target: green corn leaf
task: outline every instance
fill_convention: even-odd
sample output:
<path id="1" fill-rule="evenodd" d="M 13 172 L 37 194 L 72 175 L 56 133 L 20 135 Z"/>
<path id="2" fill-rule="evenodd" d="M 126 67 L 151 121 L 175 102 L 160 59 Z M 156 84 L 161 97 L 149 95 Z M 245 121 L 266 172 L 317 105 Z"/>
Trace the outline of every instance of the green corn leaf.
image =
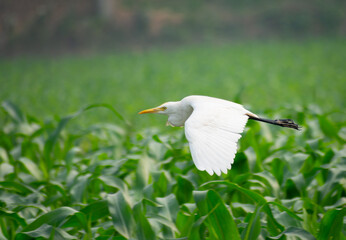
<path id="1" fill-rule="evenodd" d="M 80 212 L 84 213 L 92 221 L 96 221 L 96 220 L 104 217 L 108 217 L 109 215 L 108 203 L 107 200 L 101 200 L 90 204 L 80 210 Z"/>
<path id="2" fill-rule="evenodd" d="M 155 193 L 155 196 L 161 197 L 167 195 L 169 191 L 168 191 L 170 186 L 170 182 L 168 179 L 167 175 L 163 170 L 160 175 L 158 177 L 156 181 L 154 181 L 153 185 Z"/>
<path id="3" fill-rule="evenodd" d="M 163 198 L 158 198 L 156 199 L 158 203 L 162 205 L 161 209 L 160 207 L 160 212 L 159 214 L 164 217 L 173 222 L 175 222 L 179 209 L 179 205 L 175 197 L 175 195 L 171 194 Z"/>
<path id="4" fill-rule="evenodd" d="M 88 205 L 83 208 L 78 212 L 73 215 L 63 226 L 63 228 L 72 227 L 79 227 L 77 226 L 83 227 L 88 230 L 88 225 L 87 227 L 88 222 L 86 221 L 94 222 L 102 218 L 107 218 L 109 215 L 108 204 L 107 200 L 99 200 Z"/>
<path id="5" fill-rule="evenodd" d="M 268 220 L 270 223 L 270 232 L 276 234 L 283 230 L 284 229 L 276 220 L 273 215 L 271 210 L 268 205 L 266 200 L 259 194 L 250 190 L 244 188 L 234 183 L 233 183 L 226 181 L 220 180 L 216 180 L 218 181 L 211 181 L 201 185 L 201 188 L 204 188 L 210 185 L 215 184 L 223 184 L 232 189 L 235 189 L 241 192 L 246 195 L 250 198 L 259 206 L 260 206 L 264 205 L 262 209 L 267 215 Z M 285 208 L 283 207 L 283 209 L 287 209 Z"/>
<path id="6" fill-rule="evenodd" d="M 9 239 L 8 235 L 9 234 L 1 229 L 3 228 L 0 228 L 0 239 L 5 239 L 3 240 L 8 239 Z"/>
<path id="7" fill-rule="evenodd" d="M 50 225 L 46 224 L 42 224 L 41 226 L 35 229 L 30 231 L 22 232 L 16 235 L 16 240 L 29 240 L 33 238 L 41 238 L 58 240 L 71 239 L 77 239 L 77 237 L 75 237 L 67 233 L 67 232 L 60 228 L 56 228 Z"/>
<path id="8" fill-rule="evenodd" d="M 61 195 L 65 198 L 66 198 L 68 194 L 67 192 L 67 188 L 66 190 L 65 186 L 58 182 L 52 181 L 51 181 L 47 183 L 47 187 L 52 188 L 58 192 L 62 194 Z"/>
<path id="9" fill-rule="evenodd" d="M 327 211 L 323 218 L 322 219 L 320 226 L 320 230 L 318 234 L 318 240 L 334 240 L 345 239 L 345 235 L 342 233 L 343 221 L 346 215 L 346 208 L 341 208 L 343 209 L 334 209 Z"/>
<path id="10" fill-rule="evenodd" d="M 146 214 L 147 218 L 148 218 L 152 221 L 160 224 L 163 226 L 162 231 L 164 232 L 165 238 L 173 238 L 175 232 L 177 232 L 178 234 L 179 231 L 176 226 L 175 223 L 165 217 L 161 215 L 155 214 L 148 214 L 150 213 Z"/>
<path id="11" fill-rule="evenodd" d="M 77 212 L 72 216 L 69 219 L 69 220 L 64 223 L 62 227 L 64 228 L 71 227 L 80 227 L 86 230 L 88 230 L 88 222 L 87 215 L 80 211 L 78 212 Z M 90 219 L 89 215 L 88 218 Z"/>
<path id="12" fill-rule="evenodd" d="M 34 192 L 34 189 L 25 184 L 12 181 L 2 181 L 1 183 L 0 181 L 0 186 L 1 186 L 11 191 L 14 191 L 24 195 Z"/>
<path id="13" fill-rule="evenodd" d="M 141 240 L 145 240 L 156 239 L 155 233 L 154 232 L 147 218 L 146 218 L 142 203 L 140 202 L 133 207 L 133 211 L 134 217 L 136 224 L 136 235 L 137 239 Z"/>
<path id="14" fill-rule="evenodd" d="M 110 214 L 111 215 L 113 224 L 116 230 L 122 235 L 127 238 L 132 238 L 134 235 L 135 227 L 135 223 L 132 210 L 130 206 L 126 200 L 122 192 L 118 191 L 120 192 L 118 192 L 114 194 L 109 194 L 107 197 L 108 207 Z"/>
<path id="15" fill-rule="evenodd" d="M 338 130 L 336 126 L 334 124 L 327 116 L 322 115 L 318 118 L 321 129 L 325 135 L 331 138 L 338 138 Z"/>
<path id="16" fill-rule="evenodd" d="M 210 181 L 205 183 L 200 186 L 200 188 L 205 188 L 209 186 L 210 185 L 217 184 L 221 184 L 225 185 L 230 188 L 238 190 L 246 195 L 252 199 L 257 203 L 261 205 L 266 203 L 266 200 L 259 194 L 255 192 L 244 188 L 239 186 L 238 184 L 232 183 L 228 181 L 220 180 L 216 180 L 214 181 Z"/>
<path id="17" fill-rule="evenodd" d="M 175 224 L 179 209 L 179 205 L 174 194 L 169 194 L 168 196 L 161 198 L 156 198 L 157 202 L 163 206 L 161 207 L 160 207 L 157 215 L 152 217 L 157 220 L 164 225 L 169 227 L 169 229 L 164 229 L 165 237 L 169 237 L 172 238 L 178 230 Z"/>
<path id="18" fill-rule="evenodd" d="M 12 103 L 8 101 L 5 101 L 1 103 L 3 108 L 7 113 L 16 123 L 20 123 L 25 121 L 25 116 L 17 106 Z"/>
<path id="19" fill-rule="evenodd" d="M 130 124 L 122 117 L 122 115 L 117 112 L 111 105 L 107 104 L 92 104 L 81 109 L 75 113 L 65 117 L 61 119 L 54 131 L 52 132 L 46 141 L 44 146 L 44 150 L 43 152 L 47 165 L 48 171 L 52 166 L 50 156 L 51 158 L 52 151 L 56 143 L 61 132 L 65 127 L 70 120 L 78 116 L 84 112 L 91 109 L 95 108 L 102 107 L 106 108 L 112 111 L 117 117 L 123 121 L 128 125 Z"/>
<path id="20" fill-rule="evenodd" d="M 54 131 L 52 132 L 48 138 L 45 143 L 43 152 L 45 159 L 46 163 L 46 167 L 48 171 L 52 168 L 52 164 L 51 155 L 54 147 L 57 141 L 60 134 L 60 133 L 70 120 L 75 117 L 79 115 L 81 113 L 80 111 L 76 113 L 68 116 L 61 119 L 58 125 Z"/>
<path id="21" fill-rule="evenodd" d="M 127 186 L 124 181 L 120 179 L 115 177 L 116 176 L 100 176 L 97 178 L 103 182 L 103 183 L 107 185 L 118 189 L 122 191 L 123 192 L 127 192 Z"/>
<path id="22" fill-rule="evenodd" d="M 268 205 L 271 204 L 276 206 L 282 211 L 284 211 L 293 218 L 297 219 L 297 220 L 301 221 L 304 220 L 292 211 L 281 204 L 276 202 L 269 202 L 267 203 Z"/>
<path id="23" fill-rule="evenodd" d="M 336 168 L 332 168 L 328 170 L 328 175 L 325 183 L 322 187 L 321 185 L 321 190 L 323 201 L 322 199 L 322 204 L 325 205 L 331 200 L 331 197 L 335 192 L 338 187 L 340 190 L 340 184 L 346 177 L 346 166 L 341 165 L 340 167 Z"/>
<path id="24" fill-rule="evenodd" d="M 210 211 L 210 213 L 209 214 L 198 218 L 197 221 L 194 222 L 190 232 L 189 237 L 188 239 L 195 240 L 199 240 L 204 239 L 203 232 L 204 234 L 205 229 L 204 222 L 209 216 L 214 211 Z"/>
<path id="25" fill-rule="evenodd" d="M 244 240 L 248 240 L 257 239 L 260 233 L 261 229 L 260 217 L 260 213 L 262 206 L 258 207 L 257 205 L 255 212 L 252 215 L 249 222 L 246 227 L 242 233 L 242 239 Z"/>
<path id="26" fill-rule="evenodd" d="M 19 160 L 20 163 L 27 169 L 30 174 L 34 176 L 37 180 L 42 180 L 42 172 L 39 168 L 36 163 L 35 163 L 31 160 L 27 158 L 23 157 L 22 156 Z"/>
<path id="27" fill-rule="evenodd" d="M 202 216 L 208 215 L 205 221 L 212 239 L 231 239 L 240 240 L 240 237 L 237 226 L 234 221 L 230 213 L 225 204 L 219 195 L 213 190 L 208 190 L 206 191 L 194 191 L 193 196 L 199 211 Z"/>
<path id="28" fill-rule="evenodd" d="M 179 203 L 182 204 L 188 202 L 192 197 L 192 191 L 194 190 L 194 186 L 193 185 L 190 181 L 185 178 L 181 176 L 178 176 L 177 179 L 177 183 L 176 183 L 174 192 L 176 196 Z"/>
<path id="29" fill-rule="evenodd" d="M 148 184 L 150 176 L 150 171 L 152 171 L 154 162 L 153 161 L 149 156 L 145 155 L 144 155 L 140 157 L 138 161 L 138 166 L 136 172 L 136 187 L 141 188 L 141 189 L 145 187 Z"/>
<path id="30" fill-rule="evenodd" d="M 288 228 L 278 235 L 274 237 L 269 237 L 269 239 L 282 239 L 283 236 L 288 236 L 288 237 L 292 236 L 293 237 L 297 237 L 302 240 L 316 240 L 314 236 L 308 232 L 303 229 L 298 228 L 294 227 L 288 227 Z"/>
<path id="31" fill-rule="evenodd" d="M 24 228 L 22 232 L 29 232 L 34 230 L 40 227 L 44 224 L 47 224 L 53 226 L 58 226 L 67 220 L 72 215 L 77 212 L 77 211 L 69 207 L 61 207 L 45 214 L 44 214 L 38 218 L 30 224 Z"/>
<path id="32" fill-rule="evenodd" d="M 192 228 L 195 221 L 195 217 L 193 214 L 189 214 L 183 211 L 179 211 L 177 217 L 176 224 L 179 231 L 181 237 L 188 236 Z"/>
<path id="33" fill-rule="evenodd" d="M 71 191 L 70 191 L 72 196 L 75 201 L 80 202 L 82 201 L 83 195 L 87 192 L 85 191 L 88 185 L 89 181 L 89 180 L 92 175 L 90 173 L 83 176 L 79 176 L 75 181 L 74 185 L 71 189 Z"/>
<path id="34" fill-rule="evenodd" d="M 10 211 L 0 209 L 0 218 L 8 218 L 13 219 L 17 222 L 23 227 L 27 226 L 27 224 L 24 218 L 19 215 L 18 214 L 18 213 Z"/>
<path id="35" fill-rule="evenodd" d="M 47 239 L 51 236 L 52 226 L 47 224 L 43 224 L 37 228 L 30 231 L 23 232 L 16 235 L 16 240 L 29 240 L 29 239 L 42 237 Z"/>

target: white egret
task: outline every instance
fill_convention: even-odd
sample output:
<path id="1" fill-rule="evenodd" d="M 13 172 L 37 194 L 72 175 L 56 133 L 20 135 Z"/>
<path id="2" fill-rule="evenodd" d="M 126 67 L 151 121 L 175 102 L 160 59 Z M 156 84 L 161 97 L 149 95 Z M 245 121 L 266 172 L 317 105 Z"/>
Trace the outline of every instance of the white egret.
<path id="1" fill-rule="evenodd" d="M 211 175 L 216 174 L 226 173 L 233 163 L 237 148 L 237 142 L 240 138 L 248 119 L 260 121 L 284 127 L 293 128 L 298 130 L 299 126 L 289 119 L 272 120 L 264 119 L 245 109 L 242 105 L 229 101 L 211 97 L 194 95 L 186 97 L 180 101 L 174 102 L 167 102 L 157 107 L 141 111 L 139 114 L 150 113 L 155 113 L 168 115 L 168 124 L 172 126 L 185 126 L 185 134 L 188 141 L 193 161 L 197 168 L 202 171 L 205 170 Z"/>

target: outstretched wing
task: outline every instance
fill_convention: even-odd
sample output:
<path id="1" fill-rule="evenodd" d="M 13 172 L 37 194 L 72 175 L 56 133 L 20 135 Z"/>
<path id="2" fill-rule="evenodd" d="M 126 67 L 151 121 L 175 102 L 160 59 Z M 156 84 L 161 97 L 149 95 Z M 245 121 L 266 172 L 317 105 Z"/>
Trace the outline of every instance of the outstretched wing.
<path id="1" fill-rule="evenodd" d="M 209 104 L 205 102 L 202 104 L 191 104 L 194 110 L 191 115 L 185 123 L 185 134 L 189 144 L 192 158 L 196 166 L 199 170 L 205 170 L 211 175 L 215 172 L 218 176 L 222 172 L 226 173 L 228 168 L 230 170 L 237 150 L 237 143 L 243 131 L 248 118 L 245 114 L 250 113 L 239 105 L 235 106 L 224 104 Z"/>

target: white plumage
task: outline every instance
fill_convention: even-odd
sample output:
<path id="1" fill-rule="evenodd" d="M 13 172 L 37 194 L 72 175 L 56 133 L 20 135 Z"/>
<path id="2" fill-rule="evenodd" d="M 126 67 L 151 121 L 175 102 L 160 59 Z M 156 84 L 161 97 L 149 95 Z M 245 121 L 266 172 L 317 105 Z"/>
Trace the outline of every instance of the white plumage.
<path id="1" fill-rule="evenodd" d="M 228 169 L 231 169 L 237 149 L 237 143 L 243 131 L 249 116 L 258 117 L 244 108 L 243 106 L 229 101 L 205 96 L 189 96 L 177 102 L 167 102 L 155 108 L 142 111 L 139 114 L 148 113 L 158 113 L 168 115 L 168 123 L 173 126 L 185 126 L 185 134 L 188 141 L 193 161 L 198 169 L 207 171 L 211 175 L 215 173 L 220 176 L 221 172 L 226 173 Z"/>
<path id="2" fill-rule="evenodd" d="M 237 143 L 243 131 L 248 118 L 245 114 L 249 112 L 240 105 L 232 102 L 214 98 L 197 96 L 192 96 L 183 99 L 182 102 L 186 102 L 194 109 L 192 113 L 185 123 L 185 133 L 186 137 L 189 142 L 190 149 L 194 163 L 199 170 L 205 170 L 211 175 L 215 173 L 220 176 L 222 170 L 223 173 L 227 173 L 227 169 L 231 169 L 237 149 Z"/>

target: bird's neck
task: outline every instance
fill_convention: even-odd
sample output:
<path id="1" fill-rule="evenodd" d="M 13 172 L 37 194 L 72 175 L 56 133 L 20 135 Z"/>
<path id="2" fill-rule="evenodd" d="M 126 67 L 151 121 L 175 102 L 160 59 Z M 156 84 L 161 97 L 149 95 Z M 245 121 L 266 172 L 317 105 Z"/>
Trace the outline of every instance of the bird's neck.
<path id="1" fill-rule="evenodd" d="M 189 117 L 191 114 L 193 110 L 193 108 L 188 104 L 177 104 L 176 107 L 175 111 L 170 114 L 169 115 L 168 119 L 168 123 L 173 126 L 184 126 L 185 122 Z"/>

